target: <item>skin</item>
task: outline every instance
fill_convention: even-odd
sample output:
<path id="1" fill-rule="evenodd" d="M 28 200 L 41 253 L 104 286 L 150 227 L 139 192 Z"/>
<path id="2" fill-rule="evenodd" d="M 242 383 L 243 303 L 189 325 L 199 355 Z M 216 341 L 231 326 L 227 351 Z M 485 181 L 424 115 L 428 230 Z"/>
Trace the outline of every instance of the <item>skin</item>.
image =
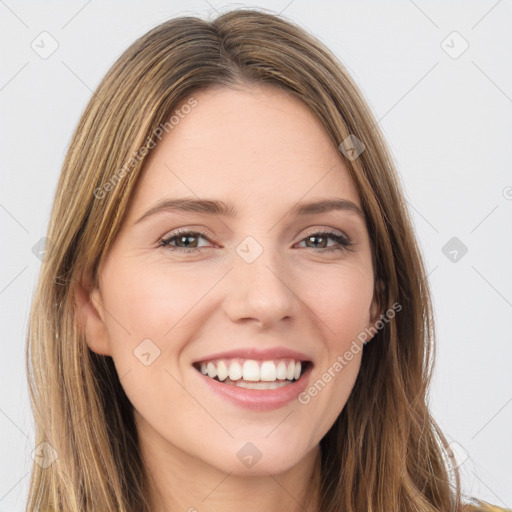
<path id="1" fill-rule="evenodd" d="M 333 211 L 300 217 L 288 213 L 298 201 L 344 198 L 361 207 L 359 196 L 337 148 L 314 115 L 297 99 L 268 85 L 246 85 L 238 89 L 215 87 L 194 95 L 199 103 L 152 150 L 121 230 L 100 271 L 99 288 L 89 289 L 84 281 L 78 302 L 90 349 L 112 357 L 125 392 L 133 405 L 142 453 L 153 479 L 152 495 L 157 501 L 157 510 L 250 511 L 299 510 L 304 503 L 303 489 L 313 480 L 312 511 L 316 507 L 319 470 L 319 442 L 332 425 L 346 403 L 359 372 L 362 350 L 305 406 L 296 401 L 275 410 L 258 411 L 241 408 L 208 390 L 191 363 L 216 352 L 241 347 L 286 347 L 310 354 L 314 367 L 309 383 L 315 382 L 347 350 L 360 332 L 372 325 L 380 312 L 373 301 L 374 281 L 370 243 L 364 219 L 351 210 Z M 234 218 L 199 213 L 163 211 L 136 221 L 161 199 L 182 197 L 217 199 L 233 203 L 240 213 Z M 160 239 L 171 236 L 177 228 L 206 231 L 208 238 L 189 236 L 190 245 L 201 249 L 187 254 L 175 239 L 173 248 L 157 246 Z M 138 345 L 148 337 L 160 349 L 160 355 L 147 367 L 133 355 Z M 235 250 L 248 235 L 261 245 L 263 253 L 250 265 Z M 309 240 L 309 236 L 323 230 L 345 235 L 352 243 L 351 250 L 326 251 L 338 244 L 330 238 Z M 249 441 L 262 453 L 261 459 L 250 468 L 241 463 L 236 453 Z"/>

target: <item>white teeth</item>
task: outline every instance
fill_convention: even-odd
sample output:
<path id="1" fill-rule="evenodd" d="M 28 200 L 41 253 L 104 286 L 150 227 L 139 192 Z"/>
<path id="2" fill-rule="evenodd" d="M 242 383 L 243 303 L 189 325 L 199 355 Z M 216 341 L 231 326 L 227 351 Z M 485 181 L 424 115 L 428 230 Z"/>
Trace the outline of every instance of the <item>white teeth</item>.
<path id="1" fill-rule="evenodd" d="M 207 362 L 202 362 L 199 367 L 201 373 L 212 378 L 218 378 L 219 381 L 224 381 L 229 377 L 230 384 L 236 381 L 253 383 L 260 382 L 292 381 L 300 378 L 302 367 L 301 362 L 289 359 L 260 361 L 251 359 L 244 360 L 240 358 L 235 358 L 228 360 L 220 360 Z M 253 388 L 256 389 L 273 389 L 271 388 Z"/>
<path id="2" fill-rule="evenodd" d="M 295 365 L 294 378 L 297 379 L 300 377 L 301 369 L 301 364 L 300 362 L 296 362 Z"/>
<path id="3" fill-rule="evenodd" d="M 277 367 L 276 372 L 276 378 L 282 380 L 286 379 L 287 377 L 287 371 L 286 364 L 282 361 L 280 361 Z"/>
<path id="4" fill-rule="evenodd" d="M 216 366 L 212 363 L 211 362 L 207 364 L 207 368 L 208 376 L 212 378 L 216 377 L 217 375 L 217 370 Z"/>
<path id="5" fill-rule="evenodd" d="M 286 377 L 288 380 L 292 380 L 294 378 L 295 370 L 295 364 L 292 360 L 288 365 L 287 370 Z"/>
<path id="6" fill-rule="evenodd" d="M 229 372 L 227 367 L 224 361 L 220 361 L 217 365 L 218 377 L 220 381 L 224 381 L 228 376 Z"/>
<path id="7" fill-rule="evenodd" d="M 239 363 L 235 362 L 233 362 L 229 367 L 229 378 L 234 381 L 242 378 L 242 367 Z"/>
<path id="8" fill-rule="evenodd" d="M 243 380 L 248 381 L 260 381 L 260 370 L 258 362 L 254 360 L 246 360 L 243 365 Z"/>
<path id="9" fill-rule="evenodd" d="M 277 380 L 276 379 L 276 367 L 273 361 L 264 361 L 261 366 L 260 375 L 260 380 L 269 382 Z"/>
<path id="10" fill-rule="evenodd" d="M 232 385 L 249 389 L 276 389 L 290 384 L 290 382 L 245 382 L 244 380 L 240 380 Z"/>

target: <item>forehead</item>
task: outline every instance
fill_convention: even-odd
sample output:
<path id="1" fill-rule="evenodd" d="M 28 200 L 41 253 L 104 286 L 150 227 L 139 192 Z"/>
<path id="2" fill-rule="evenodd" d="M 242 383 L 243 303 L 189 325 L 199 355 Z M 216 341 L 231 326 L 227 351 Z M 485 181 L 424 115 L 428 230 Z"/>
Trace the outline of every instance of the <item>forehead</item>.
<path id="1" fill-rule="evenodd" d="M 140 209 L 165 197 L 214 197 L 235 202 L 241 211 L 264 208 L 320 196 L 343 197 L 359 204 L 358 194 L 336 146 L 314 114 L 297 98 L 275 87 L 263 84 L 244 86 L 240 88 L 215 87 L 192 95 L 196 103 L 193 108 L 180 110 L 180 105 L 176 107 L 173 127 L 152 150 L 138 183 L 133 205 L 134 215 L 140 213 Z"/>

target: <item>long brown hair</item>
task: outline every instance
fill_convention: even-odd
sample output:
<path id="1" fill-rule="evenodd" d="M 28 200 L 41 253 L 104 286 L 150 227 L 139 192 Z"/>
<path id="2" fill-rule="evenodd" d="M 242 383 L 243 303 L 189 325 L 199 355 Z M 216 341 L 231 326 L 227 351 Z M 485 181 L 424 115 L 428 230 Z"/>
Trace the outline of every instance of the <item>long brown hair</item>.
<path id="1" fill-rule="evenodd" d="M 357 86 L 342 65 L 318 40 L 282 17 L 259 10 L 231 10 L 210 22 L 194 17 L 175 18 L 159 25 L 133 43 L 111 68 L 95 92 L 79 122 L 63 164 L 48 229 L 49 246 L 32 306 L 27 341 L 27 370 L 36 428 L 36 444 L 43 450 L 47 463 L 34 462 L 27 510 L 104 511 L 137 512 L 150 510 L 147 475 L 140 453 L 131 405 L 124 392 L 111 358 L 91 352 L 76 321 L 74 297 L 76 283 L 83 278 L 96 283 L 102 260 L 118 233 L 138 179 L 159 128 L 167 123 L 177 106 L 195 92 L 216 85 L 231 87 L 250 82 L 271 84 L 302 100 L 318 118 L 336 146 L 353 134 L 364 144 L 364 151 L 355 159 L 341 155 L 358 189 L 372 245 L 377 297 L 383 311 L 398 303 L 403 307 L 365 347 L 358 378 L 345 407 L 321 442 L 321 512 L 399 511 L 459 511 L 461 504 L 458 469 L 451 459 L 447 441 L 427 409 L 427 395 L 434 355 L 434 329 L 427 277 L 391 158 L 382 135 Z"/>

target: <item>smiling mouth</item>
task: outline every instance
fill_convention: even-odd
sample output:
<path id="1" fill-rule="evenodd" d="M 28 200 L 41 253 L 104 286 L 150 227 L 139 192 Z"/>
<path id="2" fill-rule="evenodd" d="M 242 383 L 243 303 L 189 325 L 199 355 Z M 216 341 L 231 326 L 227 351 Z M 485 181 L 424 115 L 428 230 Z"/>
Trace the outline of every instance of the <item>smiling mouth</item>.
<path id="1" fill-rule="evenodd" d="M 232 359 L 222 359 L 214 361 L 206 361 L 194 363 L 193 367 L 203 375 L 216 381 L 227 385 L 260 390 L 275 389 L 287 386 L 299 380 L 312 365 L 312 361 L 300 361 L 290 358 L 286 358 L 264 361 L 234 358 Z"/>

